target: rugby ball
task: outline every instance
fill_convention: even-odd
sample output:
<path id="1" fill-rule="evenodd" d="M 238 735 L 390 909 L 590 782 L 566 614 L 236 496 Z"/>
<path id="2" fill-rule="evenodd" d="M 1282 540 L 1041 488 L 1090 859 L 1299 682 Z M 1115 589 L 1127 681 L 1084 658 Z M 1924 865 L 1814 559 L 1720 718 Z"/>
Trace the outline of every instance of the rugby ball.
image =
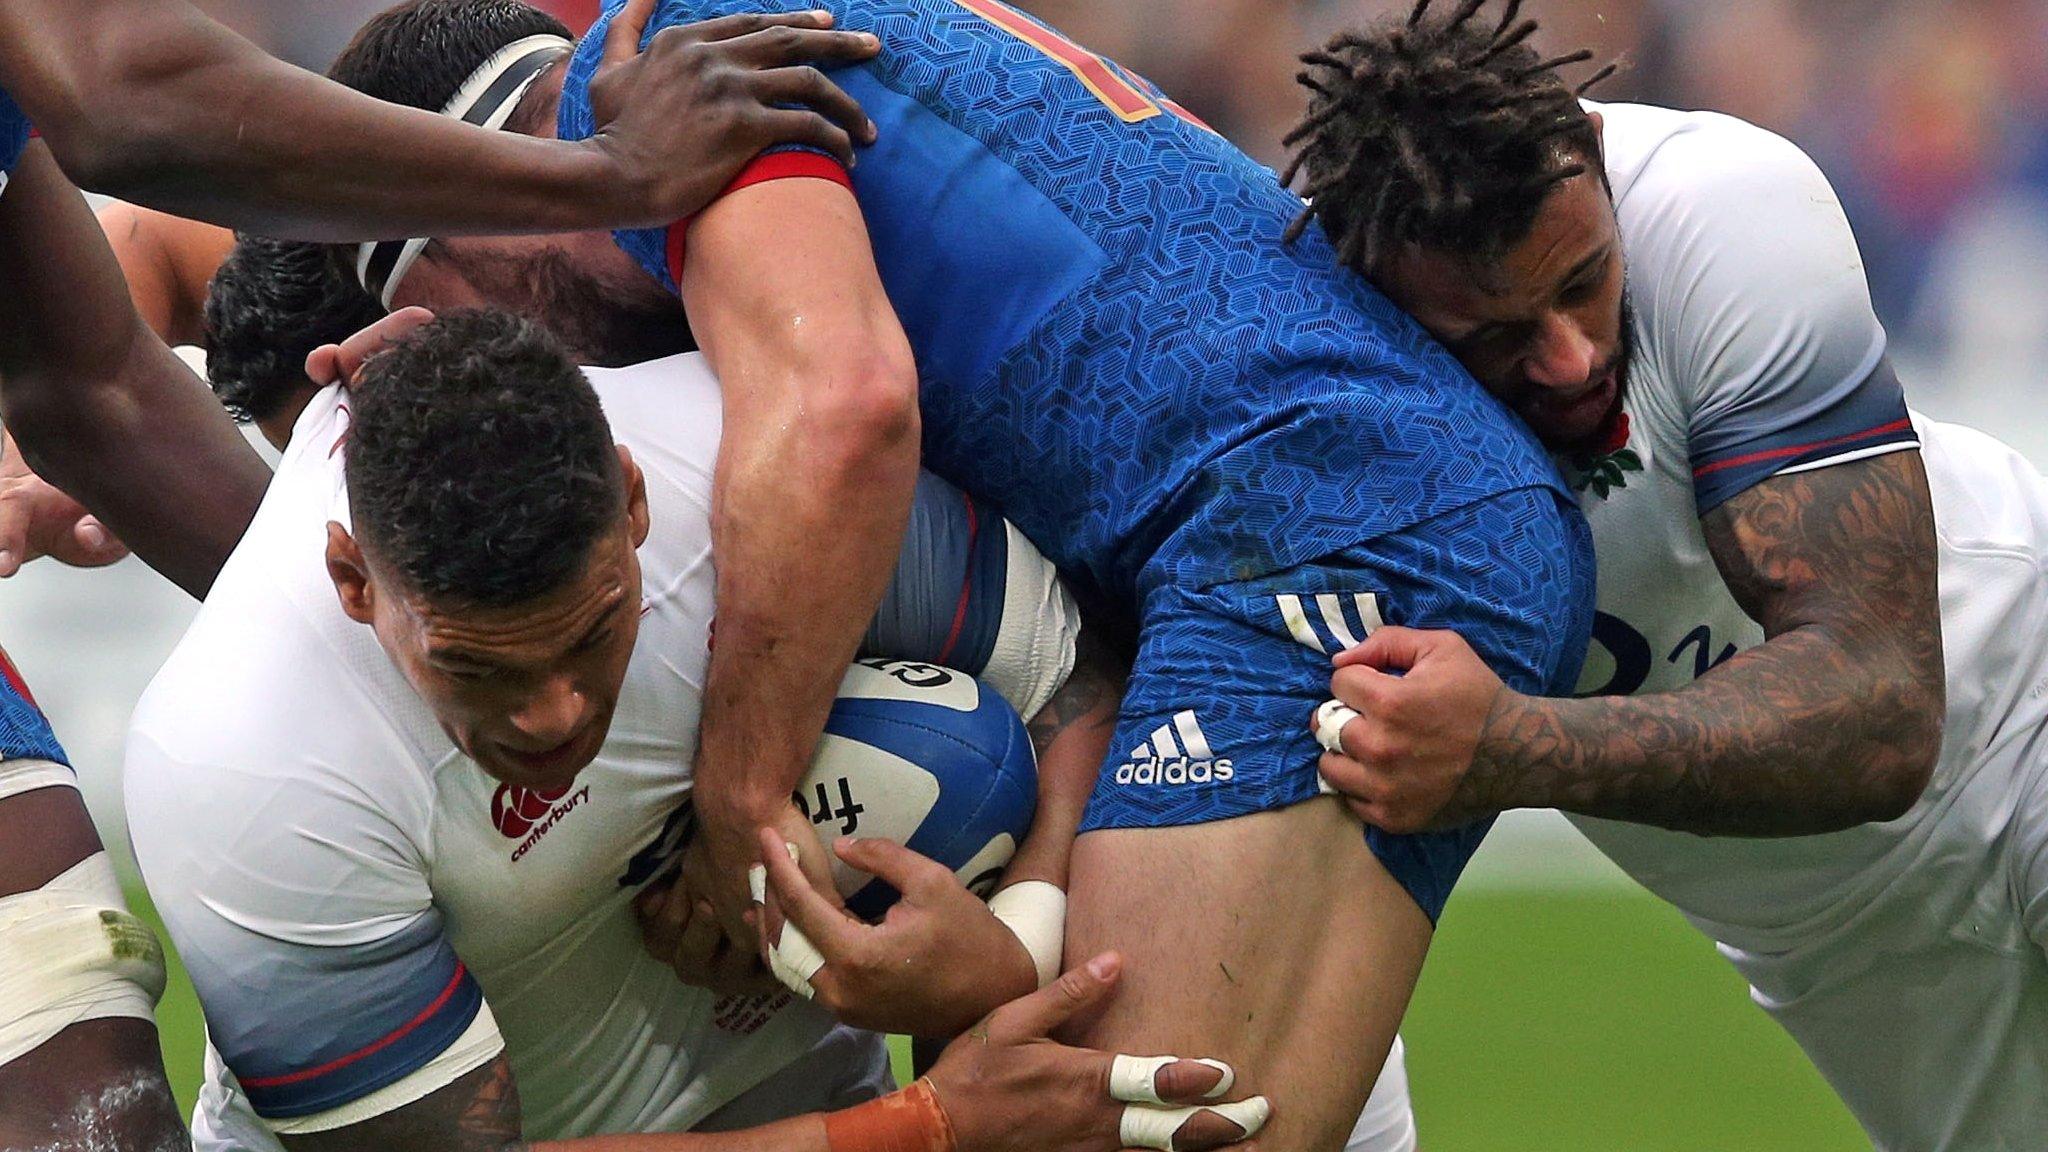
<path id="1" fill-rule="evenodd" d="M 962 672 L 916 661 L 865 659 L 854 663 L 844 677 L 811 767 L 792 797 L 828 847 L 839 836 L 888 839 L 952 868 L 964 885 L 986 899 L 1033 821 L 1037 791 L 1035 756 L 1023 719 L 998 693 Z M 893 887 L 834 858 L 832 865 L 838 890 L 854 915 L 878 920 L 899 896 Z"/>

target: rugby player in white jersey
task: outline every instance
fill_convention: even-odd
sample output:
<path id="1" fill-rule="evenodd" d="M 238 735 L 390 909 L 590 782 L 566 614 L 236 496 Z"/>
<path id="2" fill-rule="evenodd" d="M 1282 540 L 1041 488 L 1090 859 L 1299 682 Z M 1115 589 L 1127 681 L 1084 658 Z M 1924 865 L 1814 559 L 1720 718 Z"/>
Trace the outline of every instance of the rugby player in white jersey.
<path id="1" fill-rule="evenodd" d="M 847 127 L 787 109 L 792 90 L 768 73 L 814 54 L 857 60 L 875 49 L 856 35 L 823 32 L 814 16 L 736 24 L 640 59 L 621 49 L 619 82 L 645 84 L 646 99 L 678 101 L 670 111 L 636 103 L 614 139 L 584 151 L 519 141 L 374 103 L 275 60 L 186 4 L 139 0 L 86 5 L 31 0 L 0 11 L 0 191 L 0 383 L 7 432 L 0 436 L 0 577 L 40 554 L 83 565 L 112 562 L 126 552 L 105 526 L 26 468 L 22 451 L 47 453 L 56 441 L 118 437 L 142 410 L 172 420 L 192 407 L 139 403 L 183 371 L 136 321 L 105 248 L 57 163 L 93 186 L 223 220 L 328 235 L 371 235 L 428 218 L 456 228 L 530 226 L 541 216 L 666 219 L 719 188 L 721 163 L 735 167 L 772 139 L 840 139 L 865 131 L 865 117 L 828 84 L 802 97 Z M 155 935 L 131 915 L 61 749 L 21 679 L 0 654 L 0 1147 L 166 1150 L 186 1144 L 162 1066 L 152 1014 L 166 971 Z M 219 561 L 250 509 L 260 462 L 229 455 L 201 476 L 145 436 L 68 477 L 75 495 L 126 488 L 171 515 L 130 519 L 139 502 L 115 497 L 108 506 L 121 526 L 177 579 Z M 228 524 L 224 537 L 189 530 L 170 551 L 158 549 L 157 524 Z M 800 40 L 774 45 L 745 33 L 781 23 Z M 409 140 L 389 172 L 364 163 Z M 230 429 L 217 428 L 211 447 L 240 448 Z M 309 130 L 332 146 L 313 156 L 302 146 Z"/>
<path id="2" fill-rule="evenodd" d="M 737 1126 L 874 1096 L 887 1075 L 879 1038 L 845 1029 L 784 993 L 723 998 L 685 985 L 641 947 L 630 903 L 687 836 L 688 753 L 711 613 L 708 481 L 718 439 L 718 389 L 694 358 L 601 375 L 604 402 L 634 451 L 614 453 L 595 396 L 538 330 L 499 313 L 440 321 L 373 365 L 359 394 L 326 391 L 304 410 L 264 504 L 188 635 L 136 710 L 127 773 L 136 851 L 208 1010 L 213 1059 L 194 1134 L 202 1148 L 417 1144 L 455 1140 L 462 1114 L 519 1086 L 512 1131 L 542 1138 Z M 1065 666 L 1042 649 L 1070 642 L 1049 576 L 1021 663 L 1052 676 Z M 1019 702 L 1033 708 L 1052 684 L 1024 683 Z"/>
<path id="3" fill-rule="evenodd" d="M 1577 479 L 1597 543 L 1600 614 L 1579 700 L 1532 700 L 1504 690 L 1451 634 L 1384 629 L 1339 659 L 1333 694 L 1359 717 L 1321 715 L 1326 773 L 1370 822 L 1409 830 L 1516 807 L 1560 807 L 1610 857 L 1712 937 L 1884 1150 L 2040 1147 L 2048 1116 L 2048 606 L 2048 483 L 2015 453 L 1980 433 L 1908 416 L 1847 221 L 1823 174 L 1790 142 L 1725 115 L 1578 101 L 1554 68 L 1526 44 L 1534 24 L 1474 1 L 1340 38 L 1309 58 L 1310 116 L 1296 136 L 1311 209 L 1357 267 L 1413 313 L 1551 444 Z"/>

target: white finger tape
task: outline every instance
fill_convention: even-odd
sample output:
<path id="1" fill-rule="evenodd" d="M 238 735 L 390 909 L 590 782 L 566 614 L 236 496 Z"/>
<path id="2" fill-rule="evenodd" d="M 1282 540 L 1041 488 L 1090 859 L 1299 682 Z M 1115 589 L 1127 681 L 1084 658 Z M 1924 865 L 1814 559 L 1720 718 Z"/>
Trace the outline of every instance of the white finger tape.
<path id="1" fill-rule="evenodd" d="M 999 891 L 988 902 L 989 911 L 1015 934 L 1032 959 L 1040 989 L 1051 983 L 1060 976 L 1067 903 L 1066 893 L 1047 881 L 1023 881 Z"/>
<path id="2" fill-rule="evenodd" d="M 788 988 L 807 999 L 815 999 L 815 990 L 809 979 L 826 964 L 825 958 L 795 924 L 785 919 L 778 941 L 770 945 L 768 959 L 771 972 Z M 749 869 L 750 893 L 756 903 L 765 903 L 765 866 L 757 864 Z M 794 843 L 784 842 L 792 863 L 798 861 L 798 848 Z"/>
<path id="3" fill-rule="evenodd" d="M 1112 1098 L 1125 1102 L 1157 1105 L 1166 1103 L 1157 1091 L 1156 1074 L 1161 1068 L 1184 1059 L 1176 1056 L 1135 1056 L 1120 1054 L 1113 1058 L 1110 1075 L 1110 1091 Z M 1203 1095 L 1208 1099 L 1215 1099 L 1228 1093 L 1234 1085 L 1234 1071 L 1227 1063 L 1207 1058 L 1197 1058 L 1190 1061 L 1216 1069 L 1222 1075 L 1217 1085 Z"/>
<path id="4" fill-rule="evenodd" d="M 1360 717 L 1360 712 L 1332 698 L 1319 706 L 1316 712 L 1316 740 L 1328 752 L 1342 754 L 1341 731 L 1349 721 Z"/>
<path id="5" fill-rule="evenodd" d="M 768 957 L 771 971 L 787 987 L 807 999 L 815 999 L 815 990 L 809 979 L 825 965 L 825 958 L 793 923 L 784 922 L 779 942 L 770 946 Z"/>
<path id="6" fill-rule="evenodd" d="M 1119 1139 L 1124 1147 L 1154 1149 L 1160 1152 L 1179 1152 L 1174 1139 L 1182 1126 L 1197 1113 L 1210 1112 L 1242 1128 L 1245 1140 L 1256 1134 L 1270 1116 L 1270 1105 L 1264 1096 L 1255 1096 L 1244 1100 L 1214 1105 L 1162 1108 L 1131 1103 L 1124 1109 L 1119 1126 Z"/>

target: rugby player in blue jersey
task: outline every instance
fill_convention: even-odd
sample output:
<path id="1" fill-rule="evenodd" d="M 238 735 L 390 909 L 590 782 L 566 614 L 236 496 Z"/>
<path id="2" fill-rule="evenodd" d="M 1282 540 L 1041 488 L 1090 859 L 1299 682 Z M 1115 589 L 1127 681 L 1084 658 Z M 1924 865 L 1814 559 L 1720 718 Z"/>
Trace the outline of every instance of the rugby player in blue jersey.
<path id="1" fill-rule="evenodd" d="M 1146 83 L 993 0 L 852 0 L 832 10 L 882 37 L 875 63 L 835 74 L 882 128 L 853 170 L 804 150 L 764 154 L 709 210 L 667 229 L 501 241 L 419 241 L 366 247 L 357 260 L 366 285 L 388 305 L 490 302 L 550 318 L 592 360 L 622 309 L 656 322 L 676 298 L 727 390 L 717 516 L 720 618 L 698 760 L 697 809 L 731 888 L 717 895 L 729 924 L 746 906 L 736 884 L 804 765 L 843 665 L 886 577 L 918 460 L 1006 510 L 1133 645 L 1135 673 L 1074 863 L 1069 951 L 1112 942 L 1147 960 L 1130 996 L 1083 1033 L 1161 1050 L 1193 1041 L 1259 1067 L 1279 1114 L 1265 1138 L 1290 1148 L 1341 1144 L 1387 1050 L 1445 896 L 1486 826 L 1411 837 L 1365 832 L 1316 792 L 1317 743 L 1299 719 L 1327 696 L 1330 656 L 1382 623 L 1456 622 L 1503 679 L 1535 694 L 1568 688 L 1584 650 L 1593 584 L 1584 526 L 1535 441 L 1416 326 L 1340 265 L 1320 237 L 1280 242 L 1300 205 L 1264 171 Z M 402 93 L 407 77 L 451 65 L 408 21 L 463 18 L 463 4 L 428 0 L 379 18 L 336 67 L 370 93 L 443 108 L 447 94 Z M 597 52 L 588 41 L 505 114 L 513 129 L 576 138 L 590 128 L 584 84 Z M 887 984 L 880 945 L 867 951 L 867 987 L 916 1011 L 918 989 Z M 741 3 L 668 0 L 649 26 L 725 13 Z"/>

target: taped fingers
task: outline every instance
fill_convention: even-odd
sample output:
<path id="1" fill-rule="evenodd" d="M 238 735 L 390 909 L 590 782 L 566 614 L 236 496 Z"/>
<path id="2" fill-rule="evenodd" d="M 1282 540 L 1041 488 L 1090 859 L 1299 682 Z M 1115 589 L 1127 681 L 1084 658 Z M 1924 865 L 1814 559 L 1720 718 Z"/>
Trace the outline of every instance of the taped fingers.
<path id="1" fill-rule="evenodd" d="M 1327 701 L 1317 708 L 1315 715 L 1315 738 L 1325 751 L 1342 754 L 1343 750 L 1341 736 L 1345 725 L 1361 716 L 1360 712 L 1339 700 L 1333 699 Z"/>
<path id="2" fill-rule="evenodd" d="M 1162 1107 L 1133 1104 L 1126 1106 L 1119 1125 L 1119 1140 L 1124 1147 L 1154 1149 L 1160 1152 L 1196 1152 L 1242 1141 L 1256 1135 L 1270 1116 L 1270 1103 L 1261 1095 L 1239 1101 L 1202 1106 Z"/>
<path id="3" fill-rule="evenodd" d="M 1113 1099 L 1125 1102 L 1157 1105 L 1197 1099 L 1215 1099 L 1227 1094 L 1235 1084 L 1234 1072 L 1228 1064 L 1214 1059 L 1167 1056 L 1135 1056 L 1119 1054 L 1112 1059 L 1108 1088 Z M 1219 1078 L 1206 1088 L 1197 1086 L 1208 1081 L 1208 1074 L 1198 1069 L 1212 1069 Z M 1180 1065 L 1191 1066 L 1185 1069 L 1174 1067 Z"/>

